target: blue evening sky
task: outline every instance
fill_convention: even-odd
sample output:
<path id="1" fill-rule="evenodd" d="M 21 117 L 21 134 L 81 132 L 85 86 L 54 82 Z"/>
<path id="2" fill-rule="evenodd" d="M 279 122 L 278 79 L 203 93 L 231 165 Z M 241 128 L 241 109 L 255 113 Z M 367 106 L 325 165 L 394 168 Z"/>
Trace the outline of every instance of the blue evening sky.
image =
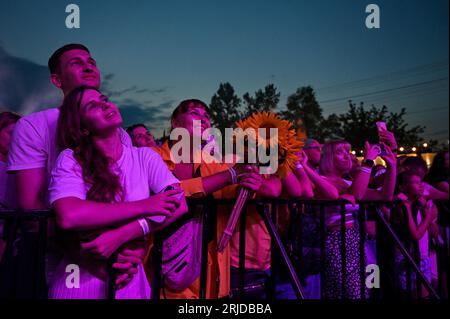
<path id="1" fill-rule="evenodd" d="M 72 1 L 50 0 L 35 1 L 13 0 L 0 0 L 0 47 L 9 57 L 20 58 L 45 67 L 49 56 L 56 48 L 70 42 L 79 42 L 88 46 L 99 65 L 109 90 L 116 93 L 112 99 L 122 106 L 127 124 L 141 120 L 150 124 L 157 137 L 162 135 L 162 129 L 169 127 L 168 116 L 180 100 L 187 98 L 198 98 L 209 102 L 221 82 L 230 82 L 240 96 L 247 92 L 252 93 L 272 82 L 282 94 L 279 109 L 284 108 L 287 96 L 303 85 L 313 85 L 325 114 L 345 112 L 348 98 L 379 106 L 385 104 L 394 112 L 405 106 L 408 113 L 407 119 L 410 125 L 427 125 L 425 137 L 446 141 L 448 137 L 448 58 L 448 0 L 388 0 L 323 0 L 317 1 L 285 0 L 258 1 L 254 0 L 200 1 L 76 0 Z M 65 25 L 65 8 L 70 2 L 79 5 L 81 12 L 81 29 L 67 29 Z M 381 11 L 381 29 L 367 29 L 365 7 L 371 3 L 377 4 Z M 54 105 L 38 105 L 23 111 L 27 112 Z M 11 81 L 0 73 L 0 81 Z"/>

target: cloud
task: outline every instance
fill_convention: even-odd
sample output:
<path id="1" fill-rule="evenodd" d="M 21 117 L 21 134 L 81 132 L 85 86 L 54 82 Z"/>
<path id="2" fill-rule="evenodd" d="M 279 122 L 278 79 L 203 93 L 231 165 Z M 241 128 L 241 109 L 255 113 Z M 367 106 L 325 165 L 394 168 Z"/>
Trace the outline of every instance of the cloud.
<path id="1" fill-rule="evenodd" d="M 108 92 L 106 92 L 109 97 L 118 97 L 122 96 L 127 93 L 131 93 L 136 91 L 137 86 L 133 85 L 135 86 L 121 90 L 114 91 Z"/>
<path id="2" fill-rule="evenodd" d="M 174 100 L 171 100 L 164 102 L 158 105 L 157 108 L 163 109 L 166 110 L 170 110 L 174 105 L 175 101 Z"/>
<path id="3" fill-rule="evenodd" d="M 107 73 L 109 74 L 105 74 L 103 77 L 103 84 L 111 82 L 111 80 L 116 76 L 112 73 Z"/>
<path id="4" fill-rule="evenodd" d="M 150 128 L 159 128 L 164 127 L 169 125 L 170 112 L 175 101 L 173 100 L 167 101 L 155 106 L 148 106 L 141 103 L 140 101 L 129 98 L 123 100 L 118 103 L 123 119 L 123 125 L 127 127 L 138 123 L 142 123 L 146 124 Z"/>
<path id="5" fill-rule="evenodd" d="M 50 77 L 47 67 L 9 54 L 0 46 L 0 111 L 7 110 L 14 111 L 25 115 L 45 108 L 56 107 L 62 102 L 62 93 L 50 83 Z M 154 89 L 148 88 L 141 88 L 136 85 L 132 85 L 124 89 L 114 88 L 113 81 L 116 75 L 112 73 L 103 74 L 101 90 L 115 101 L 120 108 L 124 121 L 124 127 L 137 123 L 144 123 L 158 134 L 162 134 L 162 130 L 170 125 L 169 119 L 172 110 L 175 105 L 175 101 L 158 95 L 168 92 L 169 87 L 163 87 Z"/>
<path id="6" fill-rule="evenodd" d="M 58 106 L 61 101 L 62 96 L 59 90 L 50 83 L 50 79 L 49 72 L 46 66 L 40 65 L 31 61 L 13 56 L 7 53 L 4 48 L 0 47 L 0 108 L 17 112 L 22 114 L 26 114 L 46 108 Z"/>
<path id="7" fill-rule="evenodd" d="M 125 89 L 118 90 L 113 88 L 113 79 L 115 78 L 115 74 L 111 73 L 107 73 L 107 74 L 103 76 L 101 89 L 103 93 L 110 97 L 120 97 L 127 94 L 143 94 L 147 93 L 153 96 L 160 95 L 168 92 L 169 88 L 168 86 L 155 89 L 145 88 L 141 88 L 137 85 L 133 85 Z"/>

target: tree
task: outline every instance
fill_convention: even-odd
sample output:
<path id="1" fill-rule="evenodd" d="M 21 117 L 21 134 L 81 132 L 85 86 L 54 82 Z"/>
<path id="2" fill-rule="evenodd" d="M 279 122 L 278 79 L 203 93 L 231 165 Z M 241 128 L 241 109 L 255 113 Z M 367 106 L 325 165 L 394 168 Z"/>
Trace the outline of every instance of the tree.
<path id="1" fill-rule="evenodd" d="M 404 118 L 406 111 L 403 107 L 399 112 L 389 112 L 387 106 L 384 105 L 380 108 L 375 107 L 373 104 L 369 110 L 365 110 L 363 102 L 358 106 L 350 100 L 349 103 L 349 109 L 346 113 L 338 115 L 332 114 L 321 121 L 320 126 L 322 129 L 322 133 L 321 137 L 324 139 L 343 139 L 347 141 L 355 148 L 363 148 L 365 140 L 371 143 L 378 143 L 378 134 L 376 124 L 377 120 L 386 122 L 387 128 L 395 134 L 398 145 L 417 145 L 424 140 L 420 136 L 424 131 L 424 126 L 419 126 L 409 127 Z"/>
<path id="2" fill-rule="evenodd" d="M 280 94 L 277 89 L 273 84 L 269 84 L 265 86 L 264 91 L 260 89 L 256 91 L 254 97 L 250 96 L 248 92 L 244 94 L 243 99 L 246 105 L 244 112 L 244 114 L 246 117 L 250 115 L 255 112 L 268 111 L 274 111 L 276 108 L 280 99 Z"/>
<path id="3" fill-rule="evenodd" d="M 217 128 L 223 133 L 225 128 L 234 126 L 234 123 L 242 117 L 240 110 L 241 104 L 241 99 L 235 94 L 235 90 L 231 84 L 227 82 L 228 83 L 221 83 L 218 90 L 216 94 L 212 97 L 210 105 L 210 113 L 212 125 Z"/>
<path id="4" fill-rule="evenodd" d="M 308 137 L 317 138 L 320 134 L 321 127 L 318 124 L 323 120 L 322 111 L 316 99 L 314 89 L 310 86 L 298 88 L 295 93 L 288 97 L 287 106 L 287 110 L 280 113 L 283 118 L 292 122 L 296 130 L 301 125 L 297 119 L 302 119 Z"/>
<path id="5" fill-rule="evenodd" d="M 328 116 L 327 118 L 323 118 L 318 124 L 319 128 L 318 133 L 314 136 L 310 137 L 321 141 L 342 139 L 341 126 L 339 116 L 333 113 Z"/>

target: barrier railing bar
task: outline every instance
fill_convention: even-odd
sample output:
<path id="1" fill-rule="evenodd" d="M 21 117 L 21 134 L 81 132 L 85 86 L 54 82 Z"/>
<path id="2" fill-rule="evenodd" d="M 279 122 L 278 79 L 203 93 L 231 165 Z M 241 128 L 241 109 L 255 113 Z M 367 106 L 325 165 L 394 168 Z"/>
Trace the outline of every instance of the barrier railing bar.
<path id="1" fill-rule="evenodd" d="M 283 264 L 285 265 L 288 271 L 297 299 L 304 299 L 304 294 L 303 289 L 301 285 L 295 270 L 285 249 L 279 236 L 274 224 L 271 219 L 267 210 L 264 210 L 262 216 L 266 225 L 266 227 L 271 237 L 271 240 L 275 241 L 275 244 L 279 254 L 281 256 Z"/>
<path id="2" fill-rule="evenodd" d="M 408 260 L 409 264 L 413 267 L 414 271 L 419 275 L 427 290 L 435 299 L 441 299 L 437 293 L 431 286 L 429 282 L 428 282 L 418 266 L 411 256 L 405 248 L 398 237 L 384 217 L 381 212 L 377 211 L 377 216 L 382 223 L 381 223 L 388 232 L 395 243 L 404 257 Z"/>

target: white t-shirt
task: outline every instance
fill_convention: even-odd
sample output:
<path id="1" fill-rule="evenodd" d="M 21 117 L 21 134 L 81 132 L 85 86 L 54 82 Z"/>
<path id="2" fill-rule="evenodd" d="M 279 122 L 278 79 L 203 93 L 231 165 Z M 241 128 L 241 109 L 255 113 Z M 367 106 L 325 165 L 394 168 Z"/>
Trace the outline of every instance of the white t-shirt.
<path id="1" fill-rule="evenodd" d="M 179 180 L 175 178 L 161 158 L 155 151 L 147 147 L 139 148 L 123 145 L 123 152 L 116 164 L 116 170 L 120 177 L 121 183 L 124 190 L 124 202 L 144 199 L 150 197 L 150 190 L 154 193 L 159 193 L 168 186 L 175 183 L 179 183 Z M 72 149 L 65 149 L 59 156 L 52 172 L 49 189 L 49 198 L 51 205 L 60 198 L 71 197 L 76 197 L 84 200 L 90 187 L 84 183 L 80 166 L 74 158 Z"/>
<path id="2" fill-rule="evenodd" d="M 122 155 L 116 164 L 116 171 L 119 176 L 124 192 L 124 202 L 140 200 L 150 197 L 150 192 L 158 193 L 162 191 L 168 186 L 179 182 L 169 170 L 159 155 L 150 148 L 139 148 L 124 145 Z M 74 158 L 72 150 L 66 149 L 59 156 L 52 172 L 49 189 L 50 204 L 61 198 L 76 197 L 85 200 L 90 186 L 84 183 L 80 166 Z M 106 283 L 91 274 L 85 269 L 80 268 L 80 280 L 83 284 L 77 289 L 67 289 L 66 284 L 66 276 L 65 267 L 70 264 L 77 264 L 77 260 L 71 259 L 74 254 L 67 253 L 56 269 L 54 280 L 50 282 L 49 297 L 57 299 L 76 298 L 106 298 Z M 127 287 L 116 292 L 116 298 L 149 298 L 149 288 L 143 267 L 139 266 L 138 273 Z"/>
<path id="3" fill-rule="evenodd" d="M 6 169 L 7 165 L 5 162 L 0 161 L 0 208 L 15 208 L 15 188 L 14 179 L 12 175 L 6 173 Z"/>
<path id="4" fill-rule="evenodd" d="M 56 139 L 58 118 L 59 116 L 59 108 L 53 108 L 34 113 L 20 119 L 16 124 L 13 134 L 10 148 L 8 156 L 7 172 L 14 171 L 39 168 L 46 168 L 47 174 L 47 182 L 49 181 L 52 170 L 58 156 L 58 151 Z M 120 129 L 122 143 L 126 145 L 132 145 L 129 135 L 122 129 Z"/>

